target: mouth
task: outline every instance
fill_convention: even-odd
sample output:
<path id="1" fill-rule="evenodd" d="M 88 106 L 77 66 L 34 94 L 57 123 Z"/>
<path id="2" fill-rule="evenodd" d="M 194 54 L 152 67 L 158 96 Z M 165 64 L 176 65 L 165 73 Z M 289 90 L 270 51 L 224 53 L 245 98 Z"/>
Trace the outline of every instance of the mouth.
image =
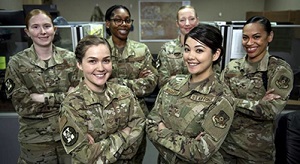
<path id="1" fill-rule="evenodd" d="M 128 34 L 128 30 L 124 29 L 119 29 L 121 30 L 118 30 L 120 34 L 124 35 Z"/>
<path id="2" fill-rule="evenodd" d="M 247 47 L 246 49 L 247 53 L 252 53 L 256 51 L 257 49 L 257 47 Z"/>
<path id="3" fill-rule="evenodd" d="M 100 73 L 102 74 L 94 74 L 95 77 L 99 78 L 103 78 L 105 75 L 105 73 Z"/>
<path id="4" fill-rule="evenodd" d="M 187 65 L 191 67 L 194 67 L 200 64 L 200 63 L 191 62 L 187 62 Z"/>

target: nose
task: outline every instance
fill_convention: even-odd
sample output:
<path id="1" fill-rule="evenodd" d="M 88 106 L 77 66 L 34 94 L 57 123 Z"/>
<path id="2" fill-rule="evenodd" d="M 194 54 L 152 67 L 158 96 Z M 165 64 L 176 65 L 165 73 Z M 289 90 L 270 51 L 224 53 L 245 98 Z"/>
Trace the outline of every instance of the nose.
<path id="1" fill-rule="evenodd" d="M 45 31 L 44 27 L 41 28 L 41 33 L 44 34 L 46 33 L 46 29 Z"/>
<path id="2" fill-rule="evenodd" d="M 190 25 L 190 23 L 189 19 L 186 19 L 185 24 L 186 25 Z"/>

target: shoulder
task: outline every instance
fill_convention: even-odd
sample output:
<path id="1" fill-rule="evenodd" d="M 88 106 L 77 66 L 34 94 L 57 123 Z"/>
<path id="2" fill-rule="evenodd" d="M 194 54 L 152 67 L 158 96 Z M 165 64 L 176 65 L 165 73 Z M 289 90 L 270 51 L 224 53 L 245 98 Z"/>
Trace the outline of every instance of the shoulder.
<path id="1" fill-rule="evenodd" d="M 269 59 L 269 66 L 267 67 L 271 68 L 269 67 L 273 68 L 273 67 L 275 68 L 280 66 L 284 68 L 291 69 L 291 66 L 283 59 L 279 57 L 275 56 L 270 56 Z"/>
<path id="2" fill-rule="evenodd" d="M 108 92 L 115 97 L 119 99 L 121 99 L 131 97 L 133 96 L 133 93 L 130 88 L 127 87 L 127 86 L 116 83 L 110 82 L 105 83 L 107 84 Z"/>
<path id="3" fill-rule="evenodd" d="M 144 43 L 139 42 L 132 40 L 128 40 L 128 43 L 129 47 L 134 48 L 147 48 L 148 50 L 148 46 Z"/>
<path id="4" fill-rule="evenodd" d="M 74 52 L 68 50 L 60 47 L 55 47 L 55 50 L 57 54 L 62 55 L 63 55 L 64 58 L 75 58 L 75 56 Z"/>
<path id="5" fill-rule="evenodd" d="M 166 85 L 172 88 L 176 88 L 181 86 L 182 85 L 184 84 L 181 84 L 188 80 L 189 75 L 179 74 L 178 74 L 174 77 L 176 78 L 171 79 L 167 84 L 169 85 Z"/>

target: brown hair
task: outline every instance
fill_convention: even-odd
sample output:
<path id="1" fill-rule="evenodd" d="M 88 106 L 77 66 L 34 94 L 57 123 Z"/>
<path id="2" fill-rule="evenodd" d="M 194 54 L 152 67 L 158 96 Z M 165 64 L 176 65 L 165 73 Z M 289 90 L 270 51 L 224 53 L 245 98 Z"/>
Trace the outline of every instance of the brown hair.
<path id="1" fill-rule="evenodd" d="M 25 19 L 25 23 L 27 30 L 29 25 L 29 20 L 34 16 L 40 14 L 44 14 L 48 16 L 51 20 L 52 25 L 54 25 L 53 22 L 52 16 L 47 12 L 43 10 L 39 9 L 35 9 L 31 10 L 26 16 Z"/>
<path id="2" fill-rule="evenodd" d="M 179 18 L 178 17 L 179 15 L 178 14 L 180 10 L 188 8 L 195 10 L 194 11 L 196 19 L 198 17 L 196 11 L 194 7 L 190 5 L 184 5 L 186 6 L 182 6 L 178 9 L 177 14 L 177 18 L 176 16 L 177 21 Z"/>

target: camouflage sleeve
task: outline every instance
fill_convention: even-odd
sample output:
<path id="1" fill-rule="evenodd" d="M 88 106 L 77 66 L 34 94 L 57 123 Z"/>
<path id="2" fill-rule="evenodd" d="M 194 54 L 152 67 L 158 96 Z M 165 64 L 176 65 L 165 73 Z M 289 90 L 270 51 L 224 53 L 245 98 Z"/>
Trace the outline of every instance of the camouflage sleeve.
<path id="1" fill-rule="evenodd" d="M 157 83 L 157 78 L 158 80 L 157 73 L 158 75 L 156 68 L 153 66 L 152 61 L 153 63 L 153 58 L 148 48 L 146 48 L 145 51 L 145 57 L 146 55 L 145 62 L 145 67 L 140 70 L 142 70 L 147 69 L 152 71 L 152 74 L 151 74 L 146 77 L 135 79 L 122 79 L 118 78 L 118 82 L 121 84 L 128 86 L 134 93 L 137 97 L 144 97 L 149 95 L 153 92 L 156 87 Z"/>
<path id="2" fill-rule="evenodd" d="M 293 74 L 292 70 L 288 67 L 278 66 L 274 72 L 269 75 L 268 76 L 268 86 L 267 90 L 271 89 L 275 89 L 274 93 L 279 95 L 282 97 L 279 99 L 277 99 L 270 101 L 259 100 L 255 101 L 248 100 L 236 98 L 235 99 L 237 109 L 236 110 L 245 114 L 257 118 L 255 119 L 268 120 L 273 120 L 277 117 L 275 116 L 280 113 L 284 108 L 286 104 L 289 97 L 289 95 L 293 87 Z M 222 76 L 221 78 L 226 84 L 226 80 L 224 81 L 224 75 L 222 72 Z"/>
<path id="3" fill-rule="evenodd" d="M 60 105 L 65 98 L 68 93 L 66 92 L 57 92 L 55 93 L 44 93 L 45 101 L 46 104 L 51 107 L 51 106 L 55 106 Z M 74 71 L 69 73 L 69 77 L 71 86 L 69 87 L 76 87 L 79 83 L 81 75 L 82 74 L 77 67 L 74 67 Z"/>
<path id="4" fill-rule="evenodd" d="M 162 49 L 160 51 L 159 50 L 157 63 L 158 77 L 159 75 L 158 80 L 158 87 L 160 88 L 167 83 L 170 79 L 171 75 L 168 66 L 169 65 L 167 59 L 167 55 L 168 55 L 165 48 L 163 46 Z"/>
<path id="5" fill-rule="evenodd" d="M 159 131 L 158 129 L 158 125 L 161 120 L 159 109 L 160 105 L 156 105 L 150 113 L 147 118 L 147 126 L 146 130 L 149 138 L 154 144 L 158 149 L 163 158 L 164 158 L 168 161 L 174 161 L 175 158 L 180 158 L 180 159 L 189 163 L 204 163 L 208 161 L 214 153 L 218 151 L 226 136 L 228 132 L 233 119 L 234 111 L 234 107 L 232 106 L 232 102 L 225 100 L 218 102 L 216 106 L 206 114 L 205 119 L 202 125 L 204 130 L 203 135 L 200 140 L 197 140 L 188 136 L 185 136 L 174 131 L 168 127 Z M 219 117 L 226 118 L 222 124 L 220 120 L 216 121 Z M 164 149 L 170 150 L 165 152 Z M 158 98 L 158 103 L 160 101 Z"/>
<path id="6" fill-rule="evenodd" d="M 144 136 L 145 118 L 144 114 L 139 104 L 139 103 L 133 94 L 131 94 L 131 106 L 130 110 L 128 126 L 131 128 L 131 131 L 126 141 L 128 146 L 128 148 L 122 152 L 120 159 L 130 159 L 136 154 L 139 147 L 141 143 Z"/>
<path id="7" fill-rule="evenodd" d="M 67 153 L 71 153 L 74 158 L 82 163 L 94 163 L 97 161 L 101 163 L 112 163 L 117 161 L 121 154 L 127 146 L 126 139 L 127 141 L 127 135 L 123 132 L 120 131 L 110 135 L 106 138 L 92 144 L 89 143 L 87 137 L 87 127 L 83 124 L 86 120 L 80 116 L 80 113 L 76 112 L 76 107 L 71 105 L 70 101 L 66 102 L 68 103 L 63 103 L 61 109 L 61 115 L 59 120 L 61 140 L 64 147 Z"/>
<path id="8" fill-rule="evenodd" d="M 13 106 L 18 114 L 23 117 L 35 118 L 39 118 L 43 116 L 37 114 L 44 112 L 49 112 L 49 110 L 45 104 L 43 103 L 34 102 L 30 97 L 31 92 L 30 91 L 24 84 L 22 80 L 20 70 L 18 70 L 18 68 L 13 67 L 18 65 L 13 60 L 11 60 L 8 65 L 6 69 L 5 77 L 5 81 L 6 93 L 8 98 L 11 98 Z"/>

